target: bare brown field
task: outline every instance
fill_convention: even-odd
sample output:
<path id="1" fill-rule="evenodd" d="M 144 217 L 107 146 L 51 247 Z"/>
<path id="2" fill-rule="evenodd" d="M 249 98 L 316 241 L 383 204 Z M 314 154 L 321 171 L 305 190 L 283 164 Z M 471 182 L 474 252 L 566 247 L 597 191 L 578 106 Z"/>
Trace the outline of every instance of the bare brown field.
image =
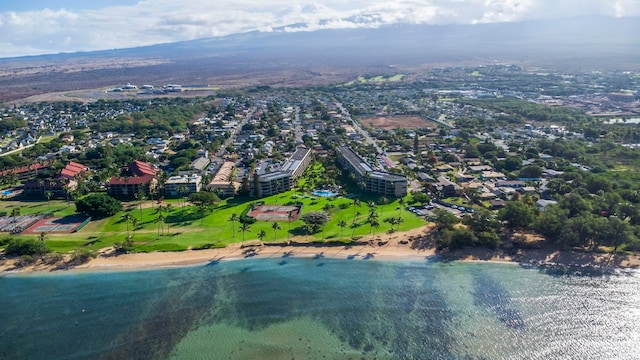
<path id="1" fill-rule="evenodd" d="M 358 119 L 368 127 L 386 130 L 390 130 L 400 128 L 408 129 L 431 128 L 437 127 L 436 124 L 419 116 L 409 115 L 395 115 L 391 116 L 385 116 L 365 117 Z"/>

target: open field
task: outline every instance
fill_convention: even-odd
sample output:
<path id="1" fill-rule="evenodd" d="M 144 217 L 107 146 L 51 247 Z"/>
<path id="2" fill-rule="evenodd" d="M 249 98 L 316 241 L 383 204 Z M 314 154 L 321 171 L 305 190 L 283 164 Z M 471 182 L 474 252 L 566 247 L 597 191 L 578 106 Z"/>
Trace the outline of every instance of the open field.
<path id="1" fill-rule="evenodd" d="M 159 222 L 156 204 L 147 200 L 141 208 L 138 202 L 132 202 L 125 205 L 125 210 L 112 217 L 100 220 L 92 221 L 79 232 L 71 234 L 47 234 L 47 242 L 51 250 L 62 252 L 85 248 L 96 250 L 112 246 L 116 242 L 124 241 L 127 236 L 132 236 L 136 252 L 167 251 L 180 251 L 190 249 L 213 248 L 224 247 L 230 244 L 256 240 L 261 231 L 265 231 L 264 242 L 280 242 L 288 240 L 295 240 L 309 242 L 337 241 L 377 234 L 383 238 L 392 226 L 384 219 L 401 216 L 404 221 L 393 230 L 402 231 L 424 226 L 427 222 L 411 213 L 401 209 L 397 200 L 385 205 L 378 205 L 375 209 L 380 224 L 379 228 L 371 228 L 367 221 L 369 210 L 366 204 L 379 199 L 375 197 L 361 196 L 361 206 L 353 206 L 354 201 L 346 198 L 319 198 L 290 191 L 260 200 L 269 205 L 282 205 L 298 202 L 303 204 L 303 214 L 312 211 L 321 211 L 324 206 L 329 204 L 331 218 L 322 231 L 312 234 L 305 233 L 302 220 L 280 221 L 274 231 L 273 221 L 258 221 L 253 224 L 243 233 L 239 222 L 229 220 L 233 214 L 239 215 L 249 207 L 253 199 L 237 198 L 224 201 L 213 211 L 202 213 L 194 206 L 173 201 L 169 211 L 163 214 L 165 218 L 163 223 Z M 21 204 L 22 213 L 37 213 L 36 209 L 45 212 L 48 207 L 46 202 Z M 60 201 L 52 201 L 51 206 L 56 215 L 63 215 L 73 212 Z M 135 227 L 124 219 L 127 214 L 134 218 L 138 219 Z M 17 201 L 0 203 L 5 211 L 7 203 L 18 207 Z M 342 229 L 339 225 L 342 220 L 348 225 Z M 67 203 L 71 208 L 75 209 L 74 203 Z M 36 235 L 18 235 L 22 237 L 32 237 Z"/>
<path id="2" fill-rule="evenodd" d="M 403 115 L 396 115 L 392 116 L 386 116 L 364 117 L 358 119 L 368 127 L 377 129 L 390 130 L 400 128 L 408 129 L 429 128 L 436 128 L 436 124 L 419 116 Z"/>
<path id="3" fill-rule="evenodd" d="M 359 76 L 356 80 L 353 80 L 342 85 L 349 86 L 356 84 L 373 83 L 394 82 L 398 82 L 404 79 L 407 76 L 404 74 L 395 74 L 397 75 L 392 75 L 388 77 L 382 75 L 374 76 L 376 77 L 367 78 L 363 76 Z"/>

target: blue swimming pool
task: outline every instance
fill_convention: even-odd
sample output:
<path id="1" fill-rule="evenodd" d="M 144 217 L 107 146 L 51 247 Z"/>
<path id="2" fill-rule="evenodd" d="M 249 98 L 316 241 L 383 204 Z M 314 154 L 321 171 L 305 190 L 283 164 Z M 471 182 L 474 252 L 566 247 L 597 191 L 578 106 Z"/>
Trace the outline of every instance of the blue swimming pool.
<path id="1" fill-rule="evenodd" d="M 324 197 L 330 197 L 337 196 L 337 193 L 332 192 L 327 190 L 317 190 L 313 191 L 313 193 L 314 195 Z"/>
<path id="2" fill-rule="evenodd" d="M 0 194 L 5 195 L 3 196 L 10 195 L 14 192 L 11 190 L 2 190 L 4 191 L 0 192 Z"/>

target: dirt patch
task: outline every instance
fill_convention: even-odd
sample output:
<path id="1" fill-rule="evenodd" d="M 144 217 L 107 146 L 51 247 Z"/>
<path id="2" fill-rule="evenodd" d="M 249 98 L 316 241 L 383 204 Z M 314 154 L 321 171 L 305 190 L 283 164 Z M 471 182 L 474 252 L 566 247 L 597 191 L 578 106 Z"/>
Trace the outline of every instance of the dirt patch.
<path id="1" fill-rule="evenodd" d="M 388 130 L 399 128 L 409 129 L 430 128 L 437 128 L 436 124 L 419 116 L 405 115 L 396 115 L 394 116 L 384 116 L 366 117 L 360 118 L 360 121 L 368 127 L 379 129 Z"/>

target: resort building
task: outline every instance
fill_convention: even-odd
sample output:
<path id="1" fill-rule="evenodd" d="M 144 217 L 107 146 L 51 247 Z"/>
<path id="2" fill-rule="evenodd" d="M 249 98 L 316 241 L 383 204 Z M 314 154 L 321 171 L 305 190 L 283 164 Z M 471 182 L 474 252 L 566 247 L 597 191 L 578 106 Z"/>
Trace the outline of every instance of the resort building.
<path id="1" fill-rule="evenodd" d="M 28 197 L 47 197 L 48 194 L 50 198 L 64 198 L 68 199 L 71 192 L 77 189 L 78 182 L 72 179 L 60 178 L 62 179 L 30 180 L 25 183 L 24 186 L 23 194 Z"/>
<path id="2" fill-rule="evenodd" d="M 266 197 L 290 190 L 292 186 L 292 178 L 290 173 L 281 171 L 271 172 L 272 173 L 258 174 L 254 174 L 254 192 L 257 197 Z"/>
<path id="3" fill-rule="evenodd" d="M 207 190 L 221 194 L 223 196 L 234 196 L 236 192 L 240 186 L 233 178 L 234 174 L 235 163 L 231 162 L 224 162 L 212 180 L 207 186 Z"/>
<path id="4" fill-rule="evenodd" d="M 296 150 L 280 169 L 280 171 L 290 173 L 292 178 L 295 179 L 299 178 L 304 172 L 310 163 L 312 158 L 311 154 L 311 150 L 307 148 L 300 147 L 296 149 Z"/>
<path id="5" fill-rule="evenodd" d="M 195 160 L 190 164 L 190 168 L 196 171 L 202 172 L 206 170 L 210 163 L 210 160 L 206 157 L 202 156 L 204 157 L 200 157 Z"/>
<path id="6" fill-rule="evenodd" d="M 41 164 L 37 163 L 31 165 L 14 168 L 0 171 L 0 177 L 11 177 L 11 176 L 15 177 L 14 180 L 27 180 L 32 178 L 36 176 L 38 172 L 45 169 L 49 167 L 49 162 Z"/>
<path id="7" fill-rule="evenodd" d="M 338 161 L 345 169 L 355 175 L 358 186 L 365 191 L 387 196 L 402 197 L 407 195 L 407 177 L 403 175 L 375 170 L 361 157 L 348 146 L 338 146 L 336 150 Z"/>
<path id="8" fill-rule="evenodd" d="M 164 188 L 164 192 L 165 196 L 170 197 L 176 197 L 185 196 L 194 193 L 199 192 L 201 189 L 202 176 L 198 175 L 184 175 L 182 176 L 174 176 L 169 178 L 165 183 Z"/>
<path id="9" fill-rule="evenodd" d="M 277 171 L 266 173 L 258 171 L 254 174 L 254 180 L 252 184 L 252 191 L 255 196 L 260 197 L 265 197 L 288 191 L 295 185 L 295 180 L 301 176 L 307 168 L 311 161 L 311 150 L 307 148 L 299 147 L 285 162 Z"/>
<path id="10" fill-rule="evenodd" d="M 107 193 L 111 196 L 122 199 L 133 199 L 136 193 L 141 193 L 148 197 L 150 195 L 151 189 L 157 188 L 156 169 L 150 164 L 136 160 L 126 167 L 125 172 L 130 174 L 132 176 L 114 177 L 109 180 Z"/>
<path id="11" fill-rule="evenodd" d="M 152 189 L 157 187 L 157 181 L 155 177 L 156 176 L 146 175 L 145 176 L 125 177 L 114 177 L 109 180 L 108 189 L 107 191 L 110 196 L 121 199 L 134 199 L 136 193 L 142 193 L 148 198 Z"/>
<path id="12" fill-rule="evenodd" d="M 76 179 L 83 173 L 89 170 L 87 166 L 72 161 L 66 165 L 56 177 L 58 179 Z"/>
<path id="13" fill-rule="evenodd" d="M 144 162 L 139 161 L 135 160 L 127 166 L 128 170 L 132 176 L 136 176 L 140 177 L 148 175 L 155 176 L 157 171 L 151 164 Z"/>

